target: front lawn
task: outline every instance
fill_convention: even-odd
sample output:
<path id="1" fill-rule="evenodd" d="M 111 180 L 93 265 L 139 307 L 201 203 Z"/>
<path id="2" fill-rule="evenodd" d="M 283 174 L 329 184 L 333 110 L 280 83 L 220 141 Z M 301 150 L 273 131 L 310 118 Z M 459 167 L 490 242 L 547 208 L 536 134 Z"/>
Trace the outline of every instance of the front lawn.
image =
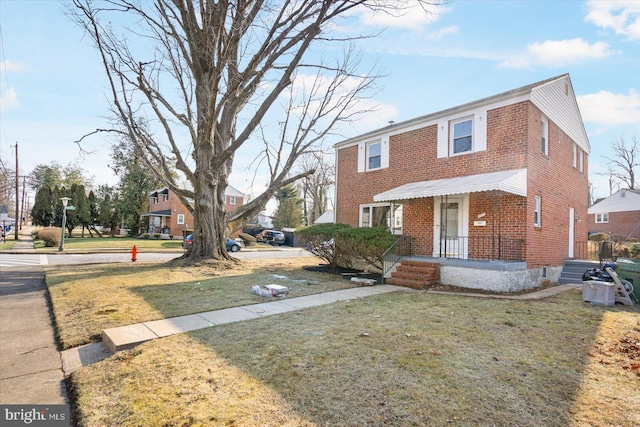
<path id="1" fill-rule="evenodd" d="M 131 250 L 134 245 L 139 249 L 153 250 L 158 251 L 169 251 L 173 252 L 182 250 L 182 240 L 141 239 L 130 237 L 80 237 L 78 233 L 76 237 L 66 237 L 64 243 L 65 251 L 87 251 L 95 250 Z M 35 247 L 38 252 L 57 252 L 58 247 L 46 247 L 43 241 L 35 239 L 34 242 Z"/>
<path id="2" fill-rule="evenodd" d="M 545 300 L 521 301 L 431 294 L 426 292 L 386 294 L 201 330 L 152 341 L 75 372 L 70 378 L 80 426 L 230 426 L 438 426 L 442 425 L 557 426 L 638 426 L 640 417 L 640 309 L 622 306 L 598 307 L 582 302 L 579 290 L 565 292 Z M 291 297 L 350 284 L 324 273 L 311 273 L 286 260 L 260 265 L 247 262 L 224 271 L 151 265 L 78 267 L 66 272 L 47 271 L 58 328 L 66 346 L 88 341 L 101 328 L 151 319 L 264 301 L 250 293 L 250 285 L 281 281 L 292 287 Z M 93 323 L 86 331 L 78 326 L 84 322 Z"/>

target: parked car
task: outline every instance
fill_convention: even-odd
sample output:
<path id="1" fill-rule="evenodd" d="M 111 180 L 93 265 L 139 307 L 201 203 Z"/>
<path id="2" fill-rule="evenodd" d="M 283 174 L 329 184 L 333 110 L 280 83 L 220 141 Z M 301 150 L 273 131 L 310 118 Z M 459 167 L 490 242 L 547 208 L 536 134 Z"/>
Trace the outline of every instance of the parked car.
<path id="1" fill-rule="evenodd" d="M 268 243 L 272 245 L 285 245 L 285 237 L 283 233 L 279 231 L 271 230 L 265 230 L 256 236 L 256 241 L 261 242 Z"/>
<path id="2" fill-rule="evenodd" d="M 227 238 L 226 241 L 226 249 L 227 251 L 236 252 L 240 250 L 241 248 L 239 243 L 234 240 Z M 193 237 L 192 234 L 188 234 L 183 241 L 182 245 L 185 250 L 191 249 L 193 241 Z"/>

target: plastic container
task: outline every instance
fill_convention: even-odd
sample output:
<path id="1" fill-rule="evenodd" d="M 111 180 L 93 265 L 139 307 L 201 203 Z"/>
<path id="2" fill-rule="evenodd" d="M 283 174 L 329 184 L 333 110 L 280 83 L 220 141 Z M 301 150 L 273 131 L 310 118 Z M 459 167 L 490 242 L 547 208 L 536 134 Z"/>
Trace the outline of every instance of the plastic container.
<path id="1" fill-rule="evenodd" d="M 595 305 L 610 306 L 616 305 L 615 304 L 616 284 L 611 282 L 597 281 L 592 280 L 583 282 L 583 302 L 589 302 Z"/>
<path id="2" fill-rule="evenodd" d="M 634 289 L 633 292 L 637 301 L 640 301 L 640 260 L 628 258 L 618 258 L 616 264 L 616 271 L 620 278 L 628 281 L 632 283 Z"/>

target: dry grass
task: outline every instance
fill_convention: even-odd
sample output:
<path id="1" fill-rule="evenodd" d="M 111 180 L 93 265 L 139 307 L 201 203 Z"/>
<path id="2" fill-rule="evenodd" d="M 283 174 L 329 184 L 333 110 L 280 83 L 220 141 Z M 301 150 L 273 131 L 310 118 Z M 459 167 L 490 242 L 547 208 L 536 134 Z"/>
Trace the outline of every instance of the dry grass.
<path id="1" fill-rule="evenodd" d="M 579 291 L 570 291 L 542 301 L 513 301 L 421 293 L 384 295 L 206 329 L 150 342 L 74 373 L 71 380 L 78 407 L 78 420 L 82 426 L 429 426 L 451 425 L 568 426 L 640 426 L 640 310 L 619 306 L 604 308 L 582 303 Z"/>
<path id="2" fill-rule="evenodd" d="M 52 300 L 58 335 L 63 348 L 67 349 L 91 342 L 99 341 L 103 329 L 177 316 L 263 302 L 263 298 L 251 293 L 251 286 L 275 283 L 291 288 L 289 296 L 300 296 L 353 287 L 350 282 L 342 280 L 339 276 L 303 271 L 301 266 L 318 264 L 316 259 L 308 258 L 287 260 L 249 261 L 241 263 L 230 263 L 222 268 L 218 265 L 198 268 L 180 266 L 176 263 L 171 264 L 149 263 L 79 266 L 51 267 L 45 268 L 46 278 Z"/>

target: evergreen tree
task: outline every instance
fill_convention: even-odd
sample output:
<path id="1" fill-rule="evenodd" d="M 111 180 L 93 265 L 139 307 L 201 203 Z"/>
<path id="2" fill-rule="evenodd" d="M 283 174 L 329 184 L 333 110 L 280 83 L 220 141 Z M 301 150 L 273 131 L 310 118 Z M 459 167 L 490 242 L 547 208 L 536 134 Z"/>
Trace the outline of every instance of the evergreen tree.
<path id="1" fill-rule="evenodd" d="M 54 219 L 53 208 L 54 204 L 52 190 L 47 184 L 38 189 L 35 198 L 31 213 L 31 218 L 34 225 L 46 227 L 51 225 Z"/>
<path id="2" fill-rule="evenodd" d="M 302 223 L 303 218 L 301 206 L 302 200 L 298 195 L 298 191 L 294 185 L 289 185 L 279 189 L 274 196 L 278 202 L 278 207 L 275 213 L 273 222 L 276 229 L 289 228 L 298 228 Z"/>

